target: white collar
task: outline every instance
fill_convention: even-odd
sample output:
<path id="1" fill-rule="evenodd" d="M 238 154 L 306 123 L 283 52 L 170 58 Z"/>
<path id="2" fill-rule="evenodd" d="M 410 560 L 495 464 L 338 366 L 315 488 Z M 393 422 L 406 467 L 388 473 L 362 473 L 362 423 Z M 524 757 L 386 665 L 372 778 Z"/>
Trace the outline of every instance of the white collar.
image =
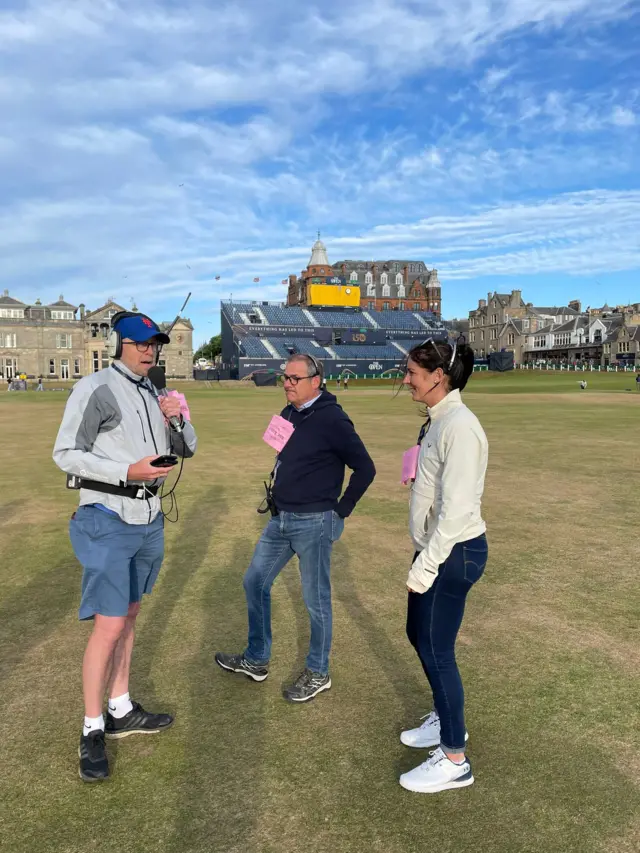
<path id="1" fill-rule="evenodd" d="M 305 403 L 299 407 L 295 407 L 297 411 L 301 411 L 311 406 L 320 398 L 321 394 L 318 394 L 317 396 L 310 400 Z"/>
<path id="2" fill-rule="evenodd" d="M 462 403 L 460 391 L 459 389 L 454 389 L 448 393 L 445 397 L 432 407 L 428 407 L 428 412 L 431 419 L 440 416 L 450 405 L 461 405 Z"/>

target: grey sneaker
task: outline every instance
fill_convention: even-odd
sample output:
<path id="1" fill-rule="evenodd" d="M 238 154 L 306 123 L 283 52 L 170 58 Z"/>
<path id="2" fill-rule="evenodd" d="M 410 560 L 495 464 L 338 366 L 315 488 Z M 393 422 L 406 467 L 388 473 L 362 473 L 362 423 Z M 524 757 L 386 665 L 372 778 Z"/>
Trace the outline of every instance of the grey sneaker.
<path id="1" fill-rule="evenodd" d="M 325 675 L 305 669 L 291 686 L 284 688 L 283 695 L 286 700 L 292 702 L 305 702 L 310 700 L 320 693 L 331 688 L 331 679 L 328 673 Z"/>
<path id="2" fill-rule="evenodd" d="M 268 677 L 268 666 L 253 664 L 246 660 L 243 654 L 227 654 L 220 652 L 216 652 L 215 657 L 216 663 L 223 669 L 230 672 L 239 673 L 243 674 L 257 682 L 262 682 Z"/>

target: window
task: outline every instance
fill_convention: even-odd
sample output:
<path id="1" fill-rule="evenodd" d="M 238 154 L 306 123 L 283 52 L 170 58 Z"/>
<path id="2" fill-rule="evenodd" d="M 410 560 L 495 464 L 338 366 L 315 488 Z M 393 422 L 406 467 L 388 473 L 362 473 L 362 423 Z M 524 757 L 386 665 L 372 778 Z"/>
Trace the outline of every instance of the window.
<path id="1" fill-rule="evenodd" d="M 357 282 L 358 280 L 358 275 L 356 271 L 355 270 L 351 272 L 350 279 L 351 282 Z"/>
<path id="2" fill-rule="evenodd" d="M 49 375 L 55 375 L 56 373 L 55 359 L 50 359 L 49 362 Z"/>
<path id="3" fill-rule="evenodd" d="M 474 327 L 475 321 L 475 320 L 472 316 L 469 321 L 469 327 L 470 329 Z"/>
<path id="4" fill-rule="evenodd" d="M 414 303 L 413 306 L 413 310 L 415 311 L 419 311 L 421 306 L 420 307 L 420 303 Z"/>
<path id="5" fill-rule="evenodd" d="M 367 272 L 365 275 L 365 284 L 369 285 L 373 283 L 373 276 L 371 272 Z"/>
<path id="6" fill-rule="evenodd" d="M 74 361 L 74 374 L 78 376 L 81 372 L 80 367 L 80 359 L 76 358 Z"/>
<path id="7" fill-rule="evenodd" d="M 7 348 L 17 348 L 17 338 L 15 333 L 0 333 L 0 347 Z"/>
<path id="8" fill-rule="evenodd" d="M 91 337 L 95 339 L 98 335 L 98 328 L 97 324 L 92 324 L 91 327 Z"/>
<path id="9" fill-rule="evenodd" d="M 555 344 L 561 346 L 568 346 L 570 343 L 570 333 L 563 333 L 555 336 Z"/>
<path id="10" fill-rule="evenodd" d="M 401 285 L 403 282 L 403 278 L 401 273 L 397 273 L 395 281 L 396 285 Z"/>
<path id="11" fill-rule="evenodd" d="M 14 309 L 0 308 L 0 318 L 24 319 L 24 309 Z"/>
<path id="12" fill-rule="evenodd" d="M 380 279 L 381 281 L 382 286 L 383 285 L 388 283 L 388 275 L 385 271 L 384 274 L 383 272 Z"/>
<path id="13" fill-rule="evenodd" d="M 382 296 L 385 297 L 389 297 L 390 295 L 390 286 L 387 284 L 382 286 Z"/>
<path id="14" fill-rule="evenodd" d="M 491 317 L 491 322 L 492 324 L 496 324 L 498 322 L 498 318 L 497 314 L 493 314 Z"/>
<path id="15" fill-rule="evenodd" d="M 12 379 L 16 376 L 17 372 L 17 359 L 11 358 L 5 358 L 4 363 L 4 379 Z"/>
<path id="16" fill-rule="evenodd" d="M 418 289 L 414 289 L 413 292 L 413 297 L 415 298 L 419 298 L 420 296 L 420 292 Z"/>
<path id="17" fill-rule="evenodd" d="M 109 337 L 110 329 L 110 327 L 106 325 L 102 325 L 101 328 L 101 333 L 103 338 L 106 339 Z"/>
<path id="18" fill-rule="evenodd" d="M 491 336 L 490 334 L 491 340 L 496 340 L 498 336 L 497 329 L 493 328 L 492 330 L 491 328 Z"/>
<path id="19" fill-rule="evenodd" d="M 405 305 L 404 301 L 400 301 L 399 304 L 399 310 L 404 311 L 405 309 Z"/>
<path id="20" fill-rule="evenodd" d="M 92 351 L 92 360 L 93 372 L 98 372 L 100 369 L 99 351 Z"/>
<path id="21" fill-rule="evenodd" d="M 74 320 L 74 311 L 51 310 L 51 318 L 54 320 Z"/>
<path id="22" fill-rule="evenodd" d="M 367 285 L 367 296 L 375 296 L 375 285 L 371 283 Z"/>
<path id="23" fill-rule="evenodd" d="M 602 343 L 602 330 L 597 328 L 594 332 L 594 343 Z"/>
<path id="24" fill-rule="evenodd" d="M 114 309 L 109 309 L 111 310 L 107 311 L 105 316 L 109 319 L 111 319 L 117 313 L 119 313 Z"/>
<path id="25" fill-rule="evenodd" d="M 481 319 L 481 325 L 484 326 L 485 324 L 485 319 L 484 315 Z"/>
<path id="26" fill-rule="evenodd" d="M 324 268 L 321 268 L 320 270 L 320 274 L 324 274 L 325 272 Z"/>
<path id="27" fill-rule="evenodd" d="M 69 359 L 61 359 L 61 378 L 64 380 L 69 379 Z"/>
<path id="28" fill-rule="evenodd" d="M 72 334 L 56 334 L 56 348 L 72 348 Z"/>
<path id="29" fill-rule="evenodd" d="M 546 346 L 546 336 L 536 336 L 534 339 L 534 346 L 537 348 L 545 348 Z"/>
<path id="30" fill-rule="evenodd" d="M 375 308 L 375 302 L 373 301 L 369 301 L 368 304 L 368 309 L 370 310 L 374 310 Z"/>
<path id="31" fill-rule="evenodd" d="M 386 302 L 383 302 L 383 310 L 390 310 L 390 304 L 388 301 L 384 301 Z"/>
<path id="32" fill-rule="evenodd" d="M 475 333 L 475 331 L 471 331 L 470 334 L 470 338 L 471 342 L 475 342 L 476 338 Z"/>
<path id="33" fill-rule="evenodd" d="M 483 341 L 484 341 L 484 330 L 481 330 L 480 333 L 480 340 Z"/>
<path id="34" fill-rule="evenodd" d="M 507 340 L 508 345 L 514 345 L 515 343 L 515 337 L 514 333 L 509 333 L 508 336 L 508 342 Z"/>
<path id="35" fill-rule="evenodd" d="M 109 354 L 106 349 L 101 351 L 101 355 L 102 369 L 105 369 L 109 367 Z"/>
<path id="36" fill-rule="evenodd" d="M 630 346 L 628 341 L 624 342 L 620 341 L 619 343 L 618 341 L 617 349 L 618 353 L 628 353 L 630 350 Z"/>
<path id="37" fill-rule="evenodd" d="M 523 329 L 529 329 L 529 321 L 530 320 L 527 319 L 523 320 Z"/>
<path id="38" fill-rule="evenodd" d="M 398 288 L 398 297 L 404 297 L 405 295 L 405 286 L 403 285 L 399 285 Z"/>

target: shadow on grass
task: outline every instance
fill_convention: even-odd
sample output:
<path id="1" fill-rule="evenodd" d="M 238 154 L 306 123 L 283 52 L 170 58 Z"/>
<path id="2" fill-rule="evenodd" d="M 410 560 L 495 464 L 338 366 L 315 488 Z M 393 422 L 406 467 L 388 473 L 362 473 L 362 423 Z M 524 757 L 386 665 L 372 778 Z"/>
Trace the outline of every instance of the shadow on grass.
<path id="1" fill-rule="evenodd" d="M 420 664 L 416 657 L 415 667 L 409 666 L 404 659 L 399 658 L 397 649 L 391 642 L 387 633 L 387 627 L 395 628 L 404 635 L 404 624 L 396 626 L 383 626 L 376 617 L 361 600 L 351 566 L 350 553 L 346 545 L 338 543 L 333 556 L 332 577 L 334 594 L 349 615 L 364 641 L 369 647 L 372 656 L 384 675 L 386 681 L 394 691 L 404 707 L 406 719 L 415 719 L 416 713 L 421 707 L 421 703 L 428 705 L 431 700 L 429 684 L 416 676 L 420 671 Z"/>
<path id="2" fill-rule="evenodd" d="M 188 727 L 184 752 L 179 814 L 173 841 L 182 850 L 206 850 L 217 853 L 250 853 L 259 813 L 251 800 L 260 789 L 267 701 L 270 682 L 256 683 L 244 676 L 223 672 L 214 662 L 215 650 L 238 651 L 245 647 L 247 627 L 246 605 L 241 581 L 243 569 L 249 565 L 255 542 L 249 538 L 238 540 L 233 550 L 230 565 L 221 566 L 213 575 L 202 596 L 201 606 L 206 622 L 202 643 L 191 659 L 187 679 L 191 689 Z"/>
<path id="3" fill-rule="evenodd" d="M 67 557 L 53 566 L 46 572 L 40 572 L 13 594 L 3 599 L 0 605 L 0 645 L 2 652 L 0 659 L 0 686 L 5 681 L 31 650 L 52 635 L 74 607 L 79 604 L 82 569 L 70 552 Z"/>

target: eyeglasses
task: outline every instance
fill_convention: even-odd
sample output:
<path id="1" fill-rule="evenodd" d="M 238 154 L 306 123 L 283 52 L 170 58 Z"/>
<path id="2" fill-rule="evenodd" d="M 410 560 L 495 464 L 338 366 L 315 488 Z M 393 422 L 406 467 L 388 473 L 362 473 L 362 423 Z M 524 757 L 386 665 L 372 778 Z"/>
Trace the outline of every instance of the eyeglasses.
<path id="1" fill-rule="evenodd" d="M 296 386 L 301 380 L 310 379 L 314 378 L 311 376 L 306 376 L 302 377 L 294 376 L 283 374 L 283 381 L 289 381 L 292 385 Z M 317 375 L 318 374 L 314 374 L 314 376 Z"/>
<path id="2" fill-rule="evenodd" d="M 124 341 L 122 345 L 135 345 L 138 352 L 143 353 L 150 349 L 157 351 L 160 351 L 162 347 L 162 344 L 156 341 L 135 342 L 131 341 Z"/>

